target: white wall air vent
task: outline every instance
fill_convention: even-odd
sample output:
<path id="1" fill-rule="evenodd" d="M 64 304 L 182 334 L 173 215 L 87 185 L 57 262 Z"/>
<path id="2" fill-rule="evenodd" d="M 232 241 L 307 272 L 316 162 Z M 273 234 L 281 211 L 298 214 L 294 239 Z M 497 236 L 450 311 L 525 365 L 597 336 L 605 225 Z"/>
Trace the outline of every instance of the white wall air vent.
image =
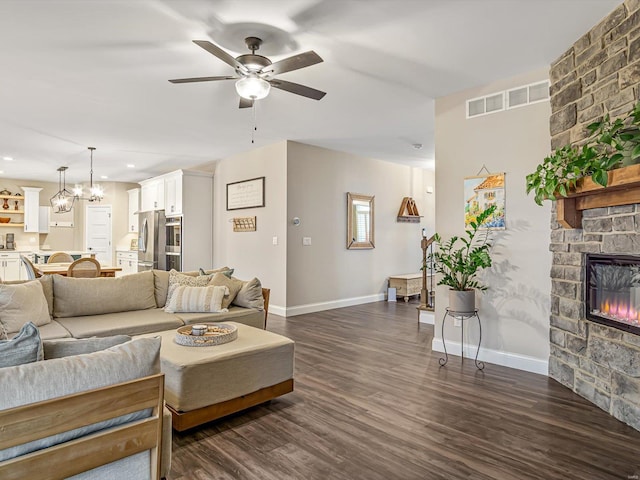
<path id="1" fill-rule="evenodd" d="M 512 108 L 517 106 L 526 105 L 528 102 L 528 90 L 526 86 L 521 88 L 514 89 L 507 91 L 508 103 L 507 108 Z"/>
<path id="2" fill-rule="evenodd" d="M 534 103 L 550 99 L 549 98 L 549 90 L 550 86 L 549 81 L 545 81 L 534 84 L 528 86 L 529 94 L 529 103 Z"/>
<path id="3" fill-rule="evenodd" d="M 549 100 L 549 80 L 542 81 L 518 87 L 504 91 L 468 100 L 466 110 L 467 118 L 475 117 L 541 102 Z"/>
<path id="4" fill-rule="evenodd" d="M 485 112 L 485 98 L 474 100 L 470 100 L 467 102 L 468 112 L 468 117 L 484 114 Z"/>
<path id="5" fill-rule="evenodd" d="M 486 103 L 486 113 L 491 113 L 505 109 L 504 108 L 504 93 L 495 94 L 487 97 L 485 101 Z"/>

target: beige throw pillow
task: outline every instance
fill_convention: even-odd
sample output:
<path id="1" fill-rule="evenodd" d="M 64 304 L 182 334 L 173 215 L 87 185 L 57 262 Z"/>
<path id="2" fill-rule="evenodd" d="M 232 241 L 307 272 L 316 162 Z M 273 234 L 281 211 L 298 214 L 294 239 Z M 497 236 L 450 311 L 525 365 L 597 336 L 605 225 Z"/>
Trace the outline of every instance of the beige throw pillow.
<path id="1" fill-rule="evenodd" d="M 0 284 L 0 326 L 2 330 L 8 333 L 17 333 L 27 322 L 31 322 L 38 326 L 42 326 L 51 322 L 48 305 L 45 296 L 42 283 L 36 280 L 20 284 Z"/>
<path id="2" fill-rule="evenodd" d="M 170 304 L 173 295 L 177 286 L 203 287 L 207 286 L 215 274 L 205 275 L 193 275 L 179 272 L 172 268 L 169 273 L 168 292 L 165 307 Z"/>
<path id="3" fill-rule="evenodd" d="M 205 312 L 209 313 L 224 312 L 229 311 L 222 307 L 222 302 L 225 295 L 228 295 L 229 289 L 225 286 L 216 286 L 196 287 L 175 285 L 165 308 L 165 312 L 171 313 L 180 312 Z"/>
<path id="4" fill-rule="evenodd" d="M 225 286 L 228 288 L 229 292 L 228 296 L 225 296 L 222 302 L 222 307 L 227 309 L 232 302 L 233 302 L 243 285 L 242 281 L 232 278 L 227 277 L 224 273 L 216 273 L 210 281 L 209 285 L 220 286 Z"/>
<path id="5" fill-rule="evenodd" d="M 248 281 L 244 282 L 242 287 L 233 301 L 235 305 L 243 307 L 256 309 L 261 311 L 264 310 L 264 300 L 261 283 L 256 277 Z"/>

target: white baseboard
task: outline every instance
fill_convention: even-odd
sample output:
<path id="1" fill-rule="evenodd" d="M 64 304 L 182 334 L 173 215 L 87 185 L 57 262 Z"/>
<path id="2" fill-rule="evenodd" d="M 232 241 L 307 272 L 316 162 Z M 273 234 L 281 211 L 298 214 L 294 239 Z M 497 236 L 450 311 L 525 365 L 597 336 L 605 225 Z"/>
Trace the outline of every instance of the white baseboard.
<path id="1" fill-rule="evenodd" d="M 269 305 L 269 312 L 280 316 L 287 317 L 328 310 L 345 307 L 386 300 L 386 295 L 382 293 L 364 296 L 342 299 L 331 301 L 289 307 L 273 306 Z"/>
<path id="2" fill-rule="evenodd" d="M 422 323 L 428 324 L 435 325 L 435 314 L 433 311 L 421 310 L 420 311 L 419 318 L 419 322 Z"/>
<path id="3" fill-rule="evenodd" d="M 534 373 L 548 376 L 548 361 L 524 355 L 484 348 L 481 347 L 478 356 L 478 360 Z M 460 356 L 461 350 L 461 343 L 447 340 L 446 344 L 448 355 Z M 465 358 L 475 358 L 477 346 L 465 344 L 464 347 Z M 434 338 L 432 342 L 432 350 L 435 352 L 445 352 L 441 338 Z"/>
<path id="4" fill-rule="evenodd" d="M 286 315 L 286 308 L 281 306 L 273 305 L 269 304 L 269 314 L 274 314 L 276 315 L 285 317 Z"/>

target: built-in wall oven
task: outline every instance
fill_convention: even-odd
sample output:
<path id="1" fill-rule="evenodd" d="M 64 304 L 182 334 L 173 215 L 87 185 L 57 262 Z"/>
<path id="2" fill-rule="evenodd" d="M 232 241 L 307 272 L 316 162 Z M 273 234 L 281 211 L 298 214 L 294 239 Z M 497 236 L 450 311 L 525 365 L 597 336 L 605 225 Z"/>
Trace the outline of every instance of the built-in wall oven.
<path id="1" fill-rule="evenodd" d="M 178 271 L 182 271 L 182 217 L 176 217 L 167 217 L 165 225 L 166 231 L 166 244 L 165 248 L 166 268 L 168 270 L 174 269 Z"/>

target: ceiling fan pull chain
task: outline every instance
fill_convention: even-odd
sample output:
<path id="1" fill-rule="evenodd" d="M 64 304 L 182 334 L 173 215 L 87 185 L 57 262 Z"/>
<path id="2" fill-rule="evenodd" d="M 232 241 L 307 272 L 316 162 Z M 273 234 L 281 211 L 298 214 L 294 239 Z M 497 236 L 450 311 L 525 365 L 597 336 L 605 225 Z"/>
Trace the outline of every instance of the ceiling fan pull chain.
<path id="1" fill-rule="evenodd" d="M 255 133 L 257 130 L 257 118 L 256 105 L 257 103 L 254 99 L 252 107 L 253 113 L 253 126 L 251 138 L 251 143 L 253 144 L 255 143 L 254 138 L 255 140 Z"/>

